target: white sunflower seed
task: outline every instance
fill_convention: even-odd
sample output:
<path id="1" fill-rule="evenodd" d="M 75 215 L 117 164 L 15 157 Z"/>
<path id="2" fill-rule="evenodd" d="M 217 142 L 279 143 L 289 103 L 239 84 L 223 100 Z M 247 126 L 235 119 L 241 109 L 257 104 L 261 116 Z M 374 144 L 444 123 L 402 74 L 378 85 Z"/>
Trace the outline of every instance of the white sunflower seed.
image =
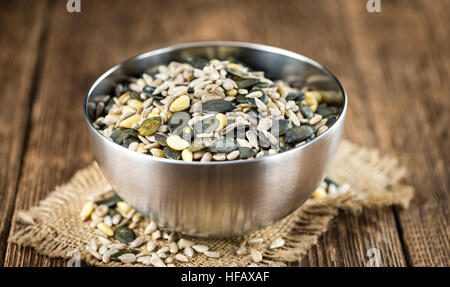
<path id="1" fill-rule="evenodd" d="M 280 247 L 284 246 L 285 242 L 284 239 L 283 239 L 279 237 L 272 241 L 270 245 L 270 249 L 280 248 Z"/>
<path id="2" fill-rule="evenodd" d="M 258 251 L 254 249 L 251 249 L 250 253 L 252 260 L 256 263 L 258 263 L 262 261 L 262 256 L 261 252 Z"/>
<path id="3" fill-rule="evenodd" d="M 178 261 L 183 262 L 189 262 L 189 259 L 184 255 L 180 253 L 179 253 L 175 255 L 175 259 Z"/>
<path id="4" fill-rule="evenodd" d="M 205 245 L 193 245 L 192 248 L 196 251 L 200 253 L 204 253 L 209 250 L 209 247 Z"/>

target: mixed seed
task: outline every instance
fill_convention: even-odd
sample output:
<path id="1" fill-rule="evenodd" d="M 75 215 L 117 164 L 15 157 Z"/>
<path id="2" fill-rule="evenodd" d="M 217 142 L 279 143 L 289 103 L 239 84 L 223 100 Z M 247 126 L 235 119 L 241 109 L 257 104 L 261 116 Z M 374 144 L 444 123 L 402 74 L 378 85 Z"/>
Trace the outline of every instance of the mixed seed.
<path id="1" fill-rule="evenodd" d="M 162 65 L 150 69 L 139 78 L 130 78 L 125 82 L 116 85 L 114 95 L 95 96 L 88 104 L 88 113 L 95 127 L 106 137 L 114 142 L 134 151 L 158 157 L 187 161 L 198 161 L 202 162 L 251 159 L 279 153 L 301 145 L 322 134 L 337 121 L 341 112 L 340 102 L 341 98 L 336 92 L 312 90 L 308 87 L 295 88 L 282 81 L 272 81 L 264 77 L 264 72 L 253 71 L 241 64 L 229 61 L 211 60 L 192 58 L 185 63 L 173 62 L 166 66 Z"/>
<path id="2" fill-rule="evenodd" d="M 168 231 L 154 222 L 143 217 L 117 195 L 117 193 L 109 197 L 86 202 L 80 212 L 81 220 L 89 222 L 91 228 L 95 229 L 96 237 L 91 239 L 86 247 L 86 251 L 95 259 L 106 264 L 113 261 L 128 264 L 141 264 L 147 266 L 168 267 L 190 262 L 194 256 L 204 256 L 212 259 L 222 257 L 221 252 L 211 250 L 209 246 L 182 237 L 178 234 Z M 263 238 L 253 237 L 242 242 L 241 246 L 236 248 L 236 255 L 250 258 L 253 263 L 247 266 L 255 266 L 264 261 L 263 250 L 283 248 L 286 244 L 284 239 L 280 237 L 267 242 Z M 318 200 L 339 195 L 349 190 L 348 184 L 338 185 L 327 177 L 311 197 Z M 237 266 L 234 262 L 233 266 Z"/>

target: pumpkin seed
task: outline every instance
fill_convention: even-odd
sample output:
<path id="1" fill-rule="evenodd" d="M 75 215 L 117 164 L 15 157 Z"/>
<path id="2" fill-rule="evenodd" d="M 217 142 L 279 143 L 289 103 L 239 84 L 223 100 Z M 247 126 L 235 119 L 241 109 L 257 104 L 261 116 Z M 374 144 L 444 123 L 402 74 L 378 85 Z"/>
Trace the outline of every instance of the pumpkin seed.
<path id="1" fill-rule="evenodd" d="M 205 140 L 201 139 L 197 139 L 193 141 L 188 148 L 188 150 L 192 152 L 196 152 L 200 151 L 205 148 L 207 147 Z"/>
<path id="2" fill-rule="evenodd" d="M 224 113 L 233 111 L 236 107 L 231 103 L 227 101 L 218 99 L 216 100 L 211 100 L 207 102 L 202 104 L 202 111 L 208 113 Z"/>
<path id="3" fill-rule="evenodd" d="M 166 158 L 173 159 L 177 160 L 180 159 L 181 155 L 180 151 L 174 149 L 170 147 L 164 147 L 163 150 L 164 155 Z"/>
<path id="4" fill-rule="evenodd" d="M 301 125 L 303 126 L 294 127 L 288 130 L 287 131 L 284 139 L 285 143 L 290 144 L 295 144 L 299 142 L 303 141 L 307 139 L 313 134 L 314 130 L 311 126 L 305 125 Z"/>
<path id="5" fill-rule="evenodd" d="M 239 147 L 239 158 L 242 159 L 246 159 L 252 157 L 256 155 L 256 153 L 253 149 L 246 147 Z"/>
<path id="6" fill-rule="evenodd" d="M 115 128 L 111 134 L 111 136 L 110 136 L 113 141 L 118 144 L 122 144 L 126 137 L 128 137 L 128 134 L 125 133 L 127 129 L 123 128 Z"/>
<path id="7" fill-rule="evenodd" d="M 155 91 L 156 87 L 154 86 L 145 86 L 143 89 L 143 91 L 146 95 L 151 96 L 152 96 L 154 91 Z"/>
<path id="8" fill-rule="evenodd" d="M 238 89 L 247 89 L 259 83 L 259 79 L 254 78 L 250 78 L 248 79 L 235 81 L 236 85 L 237 85 Z"/>
<path id="9" fill-rule="evenodd" d="M 278 120 L 273 120 L 272 123 L 271 133 L 276 136 L 283 135 L 287 130 L 291 128 L 291 123 L 289 120 L 281 119 L 276 119 Z"/>
<path id="10" fill-rule="evenodd" d="M 336 116 L 333 116 L 329 117 L 327 121 L 326 126 L 330 127 L 337 121 L 338 117 Z"/>
<path id="11" fill-rule="evenodd" d="M 160 117 L 152 117 L 145 120 L 144 121 L 139 129 L 139 133 L 144 136 L 149 136 L 154 134 L 160 128 L 162 121 Z"/>
<path id="12" fill-rule="evenodd" d="M 167 141 L 166 143 L 167 137 L 168 136 L 162 133 L 156 133 L 154 136 L 157 143 L 161 145 L 162 146 L 167 146 Z"/>
<path id="13" fill-rule="evenodd" d="M 114 238 L 119 241 L 127 244 L 133 242 L 134 239 L 135 241 L 136 236 L 135 232 L 126 226 L 118 226 L 114 231 Z"/>
<path id="14" fill-rule="evenodd" d="M 235 100 L 236 102 L 241 104 L 244 103 L 248 103 L 247 97 L 246 97 L 242 95 L 237 95 L 235 98 Z"/>
<path id="15" fill-rule="evenodd" d="M 332 115 L 333 111 L 325 104 L 321 104 L 317 107 L 316 112 L 316 113 L 321 115 L 322 117 L 326 117 Z"/>
<path id="16" fill-rule="evenodd" d="M 303 116 L 307 119 L 309 119 L 313 117 L 314 113 L 310 107 L 304 104 L 300 104 L 299 107 L 299 109 Z"/>
<path id="17" fill-rule="evenodd" d="M 233 138 L 225 137 L 227 138 L 223 137 L 214 141 L 214 142 L 210 148 L 209 148 L 211 152 L 220 153 L 229 153 L 237 149 L 238 147 L 237 143 Z"/>
<path id="18" fill-rule="evenodd" d="M 187 63 L 191 65 L 193 67 L 200 70 L 204 68 L 204 67 L 209 65 L 211 63 L 206 59 L 197 57 L 187 58 Z"/>
<path id="19" fill-rule="evenodd" d="M 226 67 L 226 72 L 232 76 L 239 78 L 244 78 L 244 79 L 249 77 L 249 74 L 245 72 L 241 71 L 240 70 L 228 67 Z"/>

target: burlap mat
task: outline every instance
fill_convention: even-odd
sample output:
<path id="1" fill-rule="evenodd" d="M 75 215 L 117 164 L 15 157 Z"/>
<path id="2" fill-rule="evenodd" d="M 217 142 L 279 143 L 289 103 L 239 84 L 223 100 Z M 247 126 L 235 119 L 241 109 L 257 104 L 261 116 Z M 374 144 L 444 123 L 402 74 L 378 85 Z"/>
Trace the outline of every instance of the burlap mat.
<path id="1" fill-rule="evenodd" d="M 218 240 L 188 238 L 199 244 L 204 244 L 221 254 L 220 258 L 209 258 L 202 254 L 197 254 L 187 263 L 176 262 L 177 266 L 228 266 L 234 262 L 239 266 L 246 266 L 253 262 L 249 255 L 239 256 L 235 251 L 250 238 L 263 238 L 265 243 L 252 247 L 263 252 L 264 260 L 258 265 L 262 266 L 285 265 L 289 262 L 299 261 L 317 241 L 320 235 L 326 231 L 330 222 L 337 214 L 340 208 L 355 213 L 365 207 L 387 206 L 395 204 L 407 207 L 414 193 L 412 187 L 402 184 L 401 181 L 405 174 L 405 170 L 399 166 L 396 158 L 380 155 L 378 151 L 365 149 L 343 140 L 340 147 L 329 177 L 339 183 L 348 183 L 351 187 L 350 191 L 336 197 L 318 200 L 310 199 L 304 205 L 287 217 L 271 226 L 248 235 L 237 238 Z M 21 223 L 17 232 L 11 236 L 10 241 L 25 246 L 33 246 L 39 253 L 53 257 L 71 258 L 74 250 L 79 250 L 82 258 L 88 265 L 113 266 L 126 266 L 115 261 L 105 265 L 87 253 L 85 247 L 91 239 L 97 237 L 89 223 L 81 221 L 79 215 L 81 207 L 88 199 L 105 192 L 105 188 L 108 184 L 102 175 L 97 164 L 93 163 L 88 167 L 77 172 L 69 183 L 57 187 L 49 196 L 27 212 L 22 211 L 14 217 Z M 286 243 L 283 248 L 269 249 L 270 242 L 277 237 L 282 237 Z M 142 222 L 136 232 L 142 235 L 147 222 Z"/>

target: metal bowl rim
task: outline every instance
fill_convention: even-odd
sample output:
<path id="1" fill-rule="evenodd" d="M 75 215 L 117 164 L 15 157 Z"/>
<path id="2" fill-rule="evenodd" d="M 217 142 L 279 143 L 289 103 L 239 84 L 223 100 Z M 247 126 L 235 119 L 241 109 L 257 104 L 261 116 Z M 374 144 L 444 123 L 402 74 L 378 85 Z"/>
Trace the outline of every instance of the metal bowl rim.
<path id="1" fill-rule="evenodd" d="M 267 45 L 244 42 L 224 41 L 207 41 L 205 42 L 196 42 L 174 45 L 146 52 L 130 58 L 109 69 L 97 79 L 86 94 L 83 105 L 83 112 L 84 118 L 87 123 L 89 128 L 93 130 L 105 142 L 122 148 L 124 152 L 128 152 L 132 156 L 142 157 L 142 159 L 172 164 L 194 166 L 215 166 L 241 164 L 247 164 L 270 160 L 275 157 L 286 156 L 290 153 L 303 149 L 319 141 L 324 137 L 340 123 L 345 120 L 347 109 L 348 100 L 346 91 L 335 75 L 326 68 L 317 62 L 307 57 L 300 54 L 283 49 Z M 343 109 L 337 121 L 327 130 L 324 133 L 310 141 L 298 147 L 295 147 L 287 151 L 272 155 L 265 156 L 261 158 L 257 158 L 244 160 L 220 161 L 202 162 L 187 162 L 180 160 L 176 160 L 156 157 L 132 151 L 127 148 L 110 141 L 95 128 L 88 115 L 87 110 L 87 104 L 93 90 L 105 79 L 111 74 L 124 66 L 152 56 L 186 48 L 199 47 L 205 46 L 228 46 L 242 48 L 247 48 L 289 57 L 308 63 L 323 71 L 335 81 L 340 89 L 344 98 Z"/>

